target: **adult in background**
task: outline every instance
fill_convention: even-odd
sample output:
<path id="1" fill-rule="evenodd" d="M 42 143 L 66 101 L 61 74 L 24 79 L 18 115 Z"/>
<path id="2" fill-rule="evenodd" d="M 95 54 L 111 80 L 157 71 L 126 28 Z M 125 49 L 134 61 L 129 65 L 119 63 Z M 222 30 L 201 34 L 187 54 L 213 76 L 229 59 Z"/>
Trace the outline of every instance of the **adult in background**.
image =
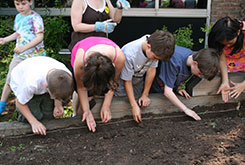
<path id="1" fill-rule="evenodd" d="M 120 23 L 122 16 L 122 9 L 126 9 L 130 8 L 130 5 L 128 1 L 124 0 L 117 0 L 116 5 L 117 3 L 117 8 L 114 8 L 110 0 L 73 0 L 72 6 L 71 9 L 71 21 L 74 32 L 72 32 L 71 39 L 71 41 L 69 45 L 69 49 L 71 52 L 73 48 L 77 42 L 86 38 L 90 36 L 96 36 L 105 37 L 110 33 L 114 31 L 115 26 L 119 23 Z"/>

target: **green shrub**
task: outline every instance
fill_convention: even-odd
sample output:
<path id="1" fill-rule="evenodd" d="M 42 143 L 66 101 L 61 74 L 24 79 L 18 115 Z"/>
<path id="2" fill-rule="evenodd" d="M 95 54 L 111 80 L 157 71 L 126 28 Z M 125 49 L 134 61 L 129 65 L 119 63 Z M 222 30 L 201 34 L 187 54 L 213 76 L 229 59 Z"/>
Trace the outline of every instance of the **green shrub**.
<path id="1" fill-rule="evenodd" d="M 176 40 L 176 45 L 191 49 L 192 49 L 193 45 L 194 45 L 193 40 L 191 37 L 192 33 L 192 28 L 190 24 L 186 27 L 181 27 L 175 31 L 174 30 L 173 34 Z M 167 27 L 165 26 L 163 26 L 162 30 L 166 31 L 167 29 Z"/>
<path id="2" fill-rule="evenodd" d="M 45 16 L 44 18 L 43 16 L 44 24 L 45 28 L 44 39 L 45 50 L 47 51 L 47 55 L 66 64 L 70 61 L 70 58 L 63 56 L 57 53 L 63 48 L 66 48 L 68 44 L 65 40 L 65 36 L 68 31 L 70 31 L 70 28 L 67 22 L 66 23 L 62 16 L 57 16 L 53 17 L 49 16 Z"/>
<path id="3" fill-rule="evenodd" d="M 15 46 L 15 42 L 9 42 L 3 45 L 0 45 L 0 91 L 2 94 L 2 90 L 6 80 L 6 78 L 8 71 L 8 67 L 10 63 L 13 56 L 13 51 Z M 2 38 L 7 36 L 13 33 L 14 16 L 0 16 L 0 38 Z"/>

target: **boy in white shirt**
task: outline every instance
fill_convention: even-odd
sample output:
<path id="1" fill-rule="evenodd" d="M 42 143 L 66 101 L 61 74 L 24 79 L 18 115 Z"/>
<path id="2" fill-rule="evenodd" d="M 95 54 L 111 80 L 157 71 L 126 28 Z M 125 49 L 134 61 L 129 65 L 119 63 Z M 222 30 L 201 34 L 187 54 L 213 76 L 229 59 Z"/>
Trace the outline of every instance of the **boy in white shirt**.
<path id="1" fill-rule="evenodd" d="M 64 111 L 62 105 L 62 103 L 68 102 L 73 92 L 73 81 L 71 73 L 65 65 L 58 61 L 49 57 L 41 56 L 27 59 L 22 62 L 16 66 L 13 70 L 11 74 L 10 86 L 16 97 L 16 106 L 20 113 L 19 112 L 18 121 L 28 121 L 32 128 L 33 133 L 36 134 L 46 135 L 46 129 L 44 125 L 38 121 L 45 119 L 50 119 L 54 117 L 58 117 L 62 115 Z"/>

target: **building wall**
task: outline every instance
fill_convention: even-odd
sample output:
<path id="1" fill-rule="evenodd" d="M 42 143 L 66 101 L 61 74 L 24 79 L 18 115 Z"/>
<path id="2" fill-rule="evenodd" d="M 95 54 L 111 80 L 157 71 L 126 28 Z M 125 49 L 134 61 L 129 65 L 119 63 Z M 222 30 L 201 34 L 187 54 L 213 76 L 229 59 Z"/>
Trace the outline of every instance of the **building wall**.
<path id="1" fill-rule="evenodd" d="M 212 25 L 219 19 L 226 16 L 229 16 L 233 18 L 242 19 L 245 19 L 244 17 L 242 18 L 241 11 L 242 13 L 242 10 L 245 6 L 245 0 L 212 0 L 211 13 L 211 23 Z M 244 13 L 244 10 L 243 11 Z"/>

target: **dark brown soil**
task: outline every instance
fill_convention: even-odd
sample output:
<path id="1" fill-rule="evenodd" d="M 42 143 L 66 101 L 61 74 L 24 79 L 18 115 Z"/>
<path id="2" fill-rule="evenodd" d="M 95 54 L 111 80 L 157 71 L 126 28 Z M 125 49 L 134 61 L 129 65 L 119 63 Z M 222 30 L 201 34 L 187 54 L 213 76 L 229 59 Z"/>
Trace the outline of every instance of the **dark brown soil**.
<path id="1" fill-rule="evenodd" d="M 84 127 L 73 129 L 60 130 L 48 132 L 47 136 L 41 136 L 33 135 L 14 137 L 7 137 L 0 140 L 0 164 L 67 164 L 71 165 L 76 164 L 106 164 L 111 165 L 115 164 L 132 165 L 146 165 L 150 164 L 157 165 L 161 164 L 174 165 L 193 165 L 205 164 L 212 165 L 220 164 L 235 165 L 245 165 L 245 102 L 242 102 L 240 110 L 236 110 L 237 104 L 221 104 L 210 107 L 196 107 L 194 111 L 198 111 L 203 120 L 199 121 L 194 121 L 190 118 L 183 115 L 183 113 L 176 113 L 169 116 L 157 115 L 153 115 L 149 114 L 144 116 L 143 123 L 137 124 L 128 117 L 118 120 L 111 121 L 109 124 L 98 124 L 96 133 L 91 133 Z"/>

